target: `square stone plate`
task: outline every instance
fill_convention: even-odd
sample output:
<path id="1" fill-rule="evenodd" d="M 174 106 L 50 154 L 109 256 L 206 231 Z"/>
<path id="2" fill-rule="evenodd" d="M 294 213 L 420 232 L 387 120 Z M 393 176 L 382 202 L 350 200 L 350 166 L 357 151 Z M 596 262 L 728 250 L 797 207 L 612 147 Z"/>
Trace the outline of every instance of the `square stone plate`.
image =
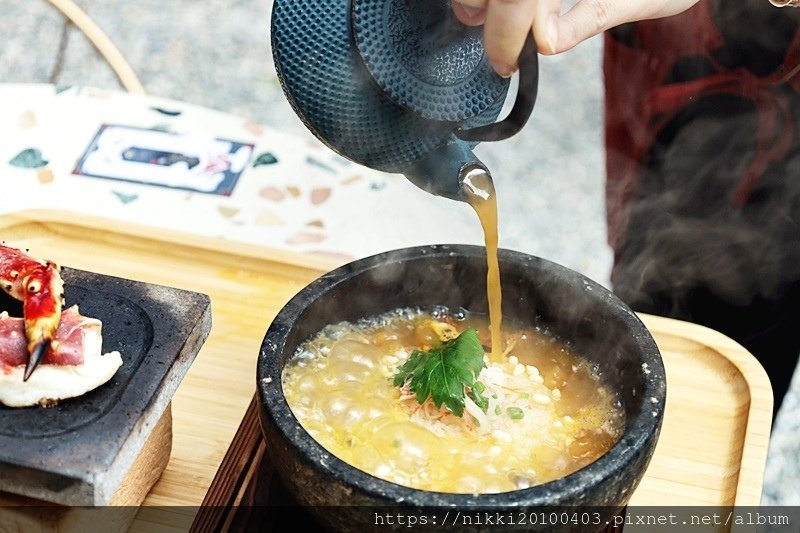
<path id="1" fill-rule="evenodd" d="M 107 504 L 121 483 L 168 404 L 210 331 L 211 325 L 210 298 L 202 294 L 72 269 L 64 268 L 66 307 L 78 303 L 81 314 L 102 320 L 103 354 L 117 349 L 122 355 L 123 365 L 108 383 L 78 398 L 63 400 L 54 407 L 7 408 L 0 405 L 0 491 L 65 505 L 98 506 Z M 21 306 L 1 292 L 0 311 L 7 310 L 13 315 L 21 317 Z"/>

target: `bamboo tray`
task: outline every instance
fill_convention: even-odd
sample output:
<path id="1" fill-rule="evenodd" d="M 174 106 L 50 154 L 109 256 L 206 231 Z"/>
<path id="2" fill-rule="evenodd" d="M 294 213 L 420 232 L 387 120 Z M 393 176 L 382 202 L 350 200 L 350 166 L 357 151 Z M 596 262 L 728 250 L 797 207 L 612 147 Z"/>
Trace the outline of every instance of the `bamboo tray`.
<path id="1" fill-rule="evenodd" d="M 242 488 L 257 440 L 251 437 L 258 427 L 246 419 L 237 433 L 255 390 L 255 364 L 261 340 L 272 318 L 295 293 L 321 273 L 339 265 L 334 260 L 285 252 L 54 211 L 31 211 L 0 217 L 0 240 L 31 249 L 32 253 L 72 267 L 206 293 L 211 297 L 215 327 L 173 400 L 173 451 L 166 470 L 145 501 L 129 530 L 150 531 L 157 527 L 187 531 L 214 481 L 208 502 L 235 503 L 236 491 Z M 772 416 L 772 393 L 766 373 L 748 351 L 721 334 L 700 326 L 664 318 L 641 315 L 661 349 L 667 371 L 668 397 L 661 436 L 652 463 L 629 505 L 697 505 L 708 506 L 759 505 Z"/>

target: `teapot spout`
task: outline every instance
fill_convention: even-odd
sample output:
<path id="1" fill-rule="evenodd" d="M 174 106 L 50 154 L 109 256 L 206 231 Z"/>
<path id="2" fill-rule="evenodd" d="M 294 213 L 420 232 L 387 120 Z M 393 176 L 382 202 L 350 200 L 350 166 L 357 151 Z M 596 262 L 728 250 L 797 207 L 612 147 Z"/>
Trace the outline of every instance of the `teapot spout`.
<path id="1" fill-rule="evenodd" d="M 451 141 L 414 162 L 411 167 L 405 170 L 404 174 L 413 184 L 429 193 L 458 201 L 467 202 L 469 197 L 464 190 L 464 179 L 473 171 L 480 170 L 488 176 L 489 172 L 485 165 L 473 153 L 469 144 L 454 137 Z"/>

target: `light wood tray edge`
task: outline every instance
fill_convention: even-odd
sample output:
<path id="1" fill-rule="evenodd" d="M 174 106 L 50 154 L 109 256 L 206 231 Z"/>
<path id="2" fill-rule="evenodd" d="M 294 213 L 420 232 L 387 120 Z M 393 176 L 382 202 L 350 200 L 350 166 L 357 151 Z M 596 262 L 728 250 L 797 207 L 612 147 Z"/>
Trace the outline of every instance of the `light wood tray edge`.
<path id="1" fill-rule="evenodd" d="M 68 210 L 30 209 L 11 213 L 0 214 L 0 232 L 19 224 L 44 224 L 56 231 L 59 224 L 86 226 L 124 235 L 128 237 L 139 238 L 169 244 L 177 243 L 183 246 L 254 259 L 281 263 L 318 271 L 323 274 L 344 264 L 342 260 L 328 257 L 284 250 L 277 248 L 234 241 L 216 237 L 210 237 L 138 223 L 115 220 L 98 216 L 72 212 Z"/>
<path id="2" fill-rule="evenodd" d="M 650 331 L 680 337 L 688 338 L 712 349 L 733 364 L 743 377 L 749 389 L 750 400 L 745 432 L 735 501 L 735 506 L 758 506 L 760 502 L 772 422 L 773 398 L 772 388 L 766 372 L 754 356 L 738 343 L 719 332 L 703 326 L 683 321 L 641 313 L 637 314 Z M 666 393 L 669 394 L 669 384 Z"/>

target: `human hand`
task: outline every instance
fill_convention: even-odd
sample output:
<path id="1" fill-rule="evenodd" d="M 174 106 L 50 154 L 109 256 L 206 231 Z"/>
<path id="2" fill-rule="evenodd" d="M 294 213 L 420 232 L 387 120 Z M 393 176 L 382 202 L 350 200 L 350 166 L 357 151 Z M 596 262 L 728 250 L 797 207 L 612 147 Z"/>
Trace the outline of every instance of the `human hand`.
<path id="1" fill-rule="evenodd" d="M 567 13 L 561 14 L 561 0 L 453 0 L 453 11 L 461 22 L 468 25 L 485 25 L 484 36 L 486 53 L 495 71 L 507 78 L 517 70 L 517 60 L 528 34 L 532 30 L 540 53 L 547 54 L 556 54 L 572 48 L 579 43 L 612 27 L 628 22 L 670 16 L 681 12 L 693 6 L 699 0 L 580 0 Z"/>

